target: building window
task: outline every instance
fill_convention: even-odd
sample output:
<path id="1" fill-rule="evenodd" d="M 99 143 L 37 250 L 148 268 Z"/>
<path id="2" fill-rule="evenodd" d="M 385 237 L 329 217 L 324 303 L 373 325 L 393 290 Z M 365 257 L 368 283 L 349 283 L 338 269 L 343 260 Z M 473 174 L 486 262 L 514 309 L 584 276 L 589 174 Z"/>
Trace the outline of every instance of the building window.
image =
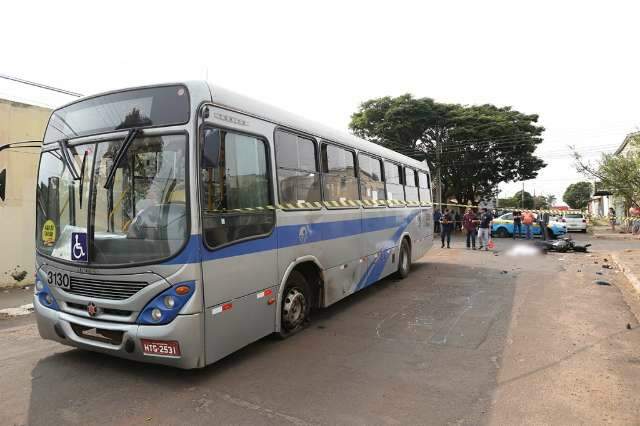
<path id="1" fill-rule="evenodd" d="M 269 209 L 255 211 L 257 207 L 263 209 L 271 204 L 270 189 L 266 144 L 263 140 L 255 137 L 208 127 L 204 131 L 201 158 L 200 174 L 201 178 L 201 203 L 203 211 L 203 236 L 206 243 L 211 249 L 235 241 L 270 233 L 274 223 L 274 211 Z"/>
<path id="2" fill-rule="evenodd" d="M 402 178 L 401 167 L 396 164 L 388 162 L 384 162 L 385 171 L 386 193 L 387 194 L 386 198 L 390 206 L 397 205 L 401 205 L 404 200 L 404 188 L 402 184 Z"/>
<path id="3" fill-rule="evenodd" d="M 293 133 L 277 130 L 275 134 L 275 145 L 279 191 L 281 203 L 292 203 L 298 205 L 311 202 L 321 201 L 320 176 L 317 165 L 316 146 L 313 140 Z"/>
<path id="4" fill-rule="evenodd" d="M 385 193 L 384 183 L 382 177 L 382 162 L 378 159 L 376 159 L 364 154 L 359 154 L 358 159 L 361 196 L 363 201 L 373 201 L 377 205 L 384 205 Z M 370 203 L 365 203 L 365 206 L 372 204 Z"/>
<path id="5" fill-rule="evenodd" d="M 322 150 L 323 180 L 323 193 L 324 201 L 342 203 L 359 200 L 358 185 L 355 173 L 355 158 L 354 153 L 345 149 L 329 144 L 322 144 Z M 329 204 L 329 208 L 336 206 Z M 348 206 L 349 204 L 342 204 L 342 206 Z"/>

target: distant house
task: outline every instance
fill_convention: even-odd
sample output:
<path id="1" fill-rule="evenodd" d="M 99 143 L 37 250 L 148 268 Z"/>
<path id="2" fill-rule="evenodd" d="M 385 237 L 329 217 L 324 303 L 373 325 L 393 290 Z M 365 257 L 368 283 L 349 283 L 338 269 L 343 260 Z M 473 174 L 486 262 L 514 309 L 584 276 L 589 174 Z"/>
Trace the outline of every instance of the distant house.
<path id="1" fill-rule="evenodd" d="M 0 229 L 2 245 L 0 260 L 0 285 L 20 281 L 32 282 L 34 277 L 35 229 L 35 185 L 39 155 L 39 149 L 15 147 L 16 148 L 0 150 L 0 173 L 3 193 L 0 199 Z M 13 143 L 28 140 L 41 140 L 51 111 L 46 108 L 8 100 L 0 99 L 0 147 Z"/>
<path id="2" fill-rule="evenodd" d="M 614 196 L 612 192 L 608 188 L 604 188 L 599 182 L 596 182 L 595 187 L 595 191 L 588 205 L 588 210 L 590 214 L 597 216 L 606 216 L 610 207 L 614 208 L 618 217 L 623 217 L 627 215 L 626 208 L 624 200 L 619 197 Z M 632 150 L 637 149 L 630 142 L 635 138 L 640 137 L 640 132 L 633 132 L 626 136 L 622 143 L 614 153 L 614 155 L 624 155 Z"/>

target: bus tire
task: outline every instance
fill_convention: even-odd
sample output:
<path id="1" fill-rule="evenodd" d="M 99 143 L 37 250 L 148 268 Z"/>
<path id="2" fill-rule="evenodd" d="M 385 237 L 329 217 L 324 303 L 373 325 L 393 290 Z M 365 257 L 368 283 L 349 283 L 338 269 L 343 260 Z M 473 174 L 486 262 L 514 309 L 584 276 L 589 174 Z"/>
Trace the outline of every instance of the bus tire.
<path id="1" fill-rule="evenodd" d="M 403 239 L 400 247 L 398 268 L 397 275 L 400 279 L 404 279 L 409 275 L 411 264 L 411 252 L 409 243 L 406 238 Z"/>
<path id="2" fill-rule="evenodd" d="M 299 270 L 293 270 L 288 277 L 282 296 L 281 310 L 280 314 L 281 318 L 279 337 L 286 338 L 296 333 L 306 327 L 309 322 L 309 317 L 311 309 L 311 293 L 309 289 L 309 285 L 304 275 Z"/>

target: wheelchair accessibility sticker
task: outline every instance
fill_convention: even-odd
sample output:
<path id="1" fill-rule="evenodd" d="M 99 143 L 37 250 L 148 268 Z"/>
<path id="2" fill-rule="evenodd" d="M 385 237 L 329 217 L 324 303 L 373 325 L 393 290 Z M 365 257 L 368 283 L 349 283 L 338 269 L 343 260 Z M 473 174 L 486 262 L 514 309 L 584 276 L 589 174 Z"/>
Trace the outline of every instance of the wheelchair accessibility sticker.
<path id="1" fill-rule="evenodd" d="M 88 262 L 87 234 L 82 232 L 77 233 L 73 231 L 72 235 L 71 248 L 71 260 L 75 261 L 84 262 Z"/>

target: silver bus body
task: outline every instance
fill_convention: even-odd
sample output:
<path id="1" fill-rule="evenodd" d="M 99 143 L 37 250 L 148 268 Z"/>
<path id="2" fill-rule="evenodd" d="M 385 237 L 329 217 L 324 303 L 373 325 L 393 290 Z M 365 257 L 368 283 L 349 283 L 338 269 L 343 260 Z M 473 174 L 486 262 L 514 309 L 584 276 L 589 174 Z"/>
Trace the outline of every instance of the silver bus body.
<path id="1" fill-rule="evenodd" d="M 409 243 L 411 261 L 421 258 L 431 246 L 433 235 L 431 191 L 423 191 L 418 203 L 390 206 L 348 202 L 335 204 L 324 202 L 300 206 L 289 206 L 280 199 L 274 135 L 280 130 L 305 136 L 316 144 L 329 143 L 352 151 L 357 159 L 359 152 L 429 175 L 426 164 L 348 134 L 332 130 L 210 84 L 199 82 L 180 83 L 188 90 L 190 111 L 188 122 L 167 127 L 150 127 L 141 129 L 145 137 L 173 133 L 186 135 L 186 214 L 188 237 L 180 249 L 167 258 L 156 261 L 104 266 L 60 259 L 36 250 L 36 292 L 34 303 L 40 336 L 66 345 L 134 360 L 168 365 L 186 369 L 203 367 L 265 336 L 282 331 L 283 290 L 293 271 L 302 271 L 314 293 L 314 307 L 326 307 L 398 271 L 399 252 L 403 239 Z M 266 233 L 236 240 L 212 248 L 205 241 L 202 194 L 201 151 L 204 127 L 260 138 L 266 145 L 271 203 L 254 209 L 274 212 L 274 223 Z M 164 324 L 150 324 L 140 320 L 150 302 L 183 282 L 192 292 L 173 320 Z M 127 137 L 127 131 L 118 130 L 67 139 L 68 147 Z M 179 352 L 153 353 L 146 346 L 156 342 L 176 342 Z M 44 140 L 43 152 L 58 148 Z M 36 230 L 36 239 L 44 238 L 44 228 Z M 56 238 L 62 238 L 63 230 L 58 228 Z"/>

